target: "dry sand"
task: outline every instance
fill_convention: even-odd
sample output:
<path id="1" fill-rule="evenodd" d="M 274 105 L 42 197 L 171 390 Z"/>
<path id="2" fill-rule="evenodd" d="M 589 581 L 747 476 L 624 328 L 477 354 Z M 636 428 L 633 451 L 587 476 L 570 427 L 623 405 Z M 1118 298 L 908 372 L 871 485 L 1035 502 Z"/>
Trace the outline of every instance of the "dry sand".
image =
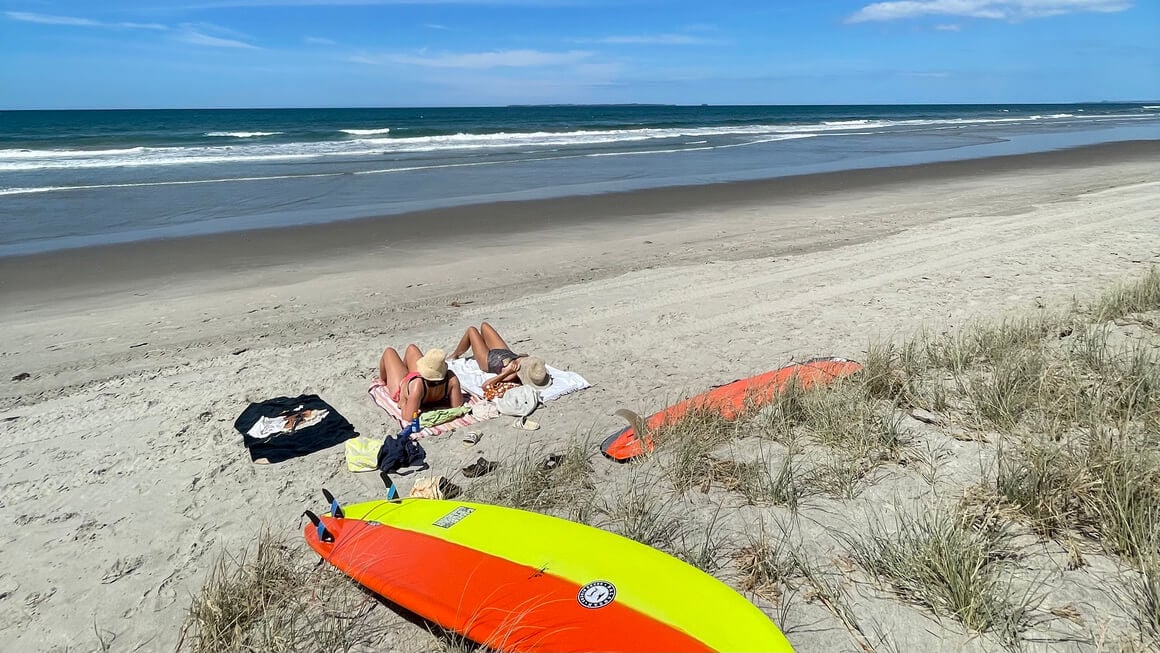
<path id="1" fill-rule="evenodd" d="M 464 482 L 456 470 L 480 454 L 503 463 L 531 444 L 546 447 L 620 426 L 611 412 L 622 405 L 650 413 L 678 395 L 816 355 L 860 356 L 871 338 L 902 337 L 923 326 L 938 332 L 978 319 L 1081 297 L 1160 261 L 1160 146 L 1150 141 L 1010 158 L 606 196 L 452 209 L 402 218 L 104 248 L 1 260 L 0 503 L 7 527 L 0 531 L 0 625 L 7 650 L 94 650 L 101 632 L 115 650 L 172 650 L 191 599 L 221 551 L 242 551 L 264 525 L 293 535 L 304 507 L 321 508 L 320 486 L 352 502 L 378 496 L 378 478 L 346 472 L 341 446 L 274 466 L 252 465 L 232 422 L 249 401 L 316 392 L 349 418 L 362 434 L 381 436 L 394 427 L 365 393 L 379 355 L 386 345 L 453 346 L 465 326 L 491 320 L 519 348 L 542 354 L 552 365 L 581 372 L 595 387 L 551 403 L 534 415 L 544 428 L 526 434 L 497 419 L 483 424 L 481 445 L 468 450 L 456 438 L 423 440 L 434 471 Z M 952 651 L 983 645 L 882 594 L 859 603 L 892 629 L 903 650 L 942 641 Z M 826 505 L 827 519 L 802 528 L 824 558 L 827 524 L 862 523 L 867 506 L 885 499 L 871 491 L 864 500 Z M 820 621 L 792 639 L 800 651 L 850 649 L 850 639 L 836 624 Z M 596 458 L 596 473 L 610 492 L 626 469 Z M 898 469 L 890 492 L 905 499 L 924 484 Z M 1107 598 L 1083 597 L 1096 613 L 1107 610 Z M 947 476 L 978 474 L 965 463 Z"/>

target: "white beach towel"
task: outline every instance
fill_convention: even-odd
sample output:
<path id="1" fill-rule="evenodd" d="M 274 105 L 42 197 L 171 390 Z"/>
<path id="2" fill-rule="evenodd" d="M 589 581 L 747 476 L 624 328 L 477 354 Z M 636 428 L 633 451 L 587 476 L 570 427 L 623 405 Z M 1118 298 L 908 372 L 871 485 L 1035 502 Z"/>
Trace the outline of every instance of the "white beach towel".
<path id="1" fill-rule="evenodd" d="M 539 392 L 541 402 L 553 400 L 570 393 L 590 387 L 589 383 L 578 373 L 560 370 L 547 364 L 546 368 L 552 379 L 551 384 Z M 447 361 L 448 367 L 459 379 L 463 390 L 476 397 L 483 397 L 483 390 L 482 385 L 485 380 L 496 375 L 481 371 L 475 360 L 471 359 L 454 359 Z"/>

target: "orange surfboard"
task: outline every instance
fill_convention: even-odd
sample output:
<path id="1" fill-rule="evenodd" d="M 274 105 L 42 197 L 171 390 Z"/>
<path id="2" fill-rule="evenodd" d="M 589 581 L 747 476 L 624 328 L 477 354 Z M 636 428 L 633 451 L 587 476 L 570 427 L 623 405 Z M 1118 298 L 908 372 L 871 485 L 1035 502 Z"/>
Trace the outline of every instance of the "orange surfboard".
<path id="1" fill-rule="evenodd" d="M 308 543 L 325 560 L 372 591 L 426 619 L 493 650 L 519 652 L 762 651 L 772 653 L 792 653 L 792 647 L 768 616 L 729 586 L 689 564 L 643 544 L 597 528 L 546 515 L 494 505 L 418 498 L 339 506 L 327 492 L 332 512 L 319 518 L 312 513 L 303 533 Z"/>
<path id="2" fill-rule="evenodd" d="M 734 419 L 747 407 L 759 408 L 769 404 L 794 379 L 803 388 L 827 384 L 837 379 L 848 377 L 862 369 L 861 363 L 842 358 L 829 357 L 810 359 L 755 376 L 719 386 L 670 406 L 641 420 L 629 411 L 616 411 L 630 421 L 630 425 L 612 434 L 601 443 L 601 452 L 609 458 L 621 463 L 655 449 L 649 433 L 678 421 L 691 411 L 700 410 L 715 411 L 726 419 Z M 638 434 L 636 428 L 642 428 L 646 433 Z"/>

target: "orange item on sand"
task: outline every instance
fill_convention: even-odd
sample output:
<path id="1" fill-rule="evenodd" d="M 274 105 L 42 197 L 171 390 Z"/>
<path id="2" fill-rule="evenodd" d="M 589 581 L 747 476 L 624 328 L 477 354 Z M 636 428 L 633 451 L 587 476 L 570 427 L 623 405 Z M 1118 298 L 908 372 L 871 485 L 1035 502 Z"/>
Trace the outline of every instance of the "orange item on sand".
<path id="1" fill-rule="evenodd" d="M 796 363 L 762 374 L 723 385 L 670 406 L 642 420 L 630 411 L 620 410 L 615 413 L 631 421 L 629 426 L 614 433 L 603 441 L 600 448 L 604 455 L 619 462 L 624 462 L 655 449 L 649 433 L 679 420 L 692 410 L 705 410 L 717 412 L 726 419 L 733 419 L 747 407 L 759 408 L 771 403 L 778 393 L 793 380 L 805 388 L 850 376 L 862 369 L 861 363 L 841 358 L 816 358 L 800 363 Z M 646 433 L 638 434 L 636 429 L 639 425 Z"/>

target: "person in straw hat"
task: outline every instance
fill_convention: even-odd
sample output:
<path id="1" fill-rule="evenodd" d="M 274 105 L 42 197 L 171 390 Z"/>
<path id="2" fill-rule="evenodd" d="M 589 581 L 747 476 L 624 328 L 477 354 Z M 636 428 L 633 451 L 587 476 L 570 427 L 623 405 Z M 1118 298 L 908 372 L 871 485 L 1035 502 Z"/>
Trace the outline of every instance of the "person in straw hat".
<path id="1" fill-rule="evenodd" d="M 525 354 L 515 354 L 505 341 L 489 323 L 483 322 L 479 328 L 472 326 L 468 328 L 452 353 L 451 358 L 458 358 L 470 347 L 473 356 L 480 368 L 495 375 L 484 382 L 483 386 L 485 390 L 492 385 L 500 383 L 519 383 L 541 390 L 550 386 L 552 379 L 542 358 Z"/>
<path id="2" fill-rule="evenodd" d="M 454 374 L 448 371 L 445 353 L 442 349 L 431 349 L 425 355 L 415 344 L 409 344 L 401 358 L 394 348 L 388 347 L 381 356 L 379 368 L 380 378 L 386 386 L 392 398 L 400 407 L 404 416 L 409 417 L 427 407 L 460 407 L 463 403 L 463 394 L 459 380 Z"/>

